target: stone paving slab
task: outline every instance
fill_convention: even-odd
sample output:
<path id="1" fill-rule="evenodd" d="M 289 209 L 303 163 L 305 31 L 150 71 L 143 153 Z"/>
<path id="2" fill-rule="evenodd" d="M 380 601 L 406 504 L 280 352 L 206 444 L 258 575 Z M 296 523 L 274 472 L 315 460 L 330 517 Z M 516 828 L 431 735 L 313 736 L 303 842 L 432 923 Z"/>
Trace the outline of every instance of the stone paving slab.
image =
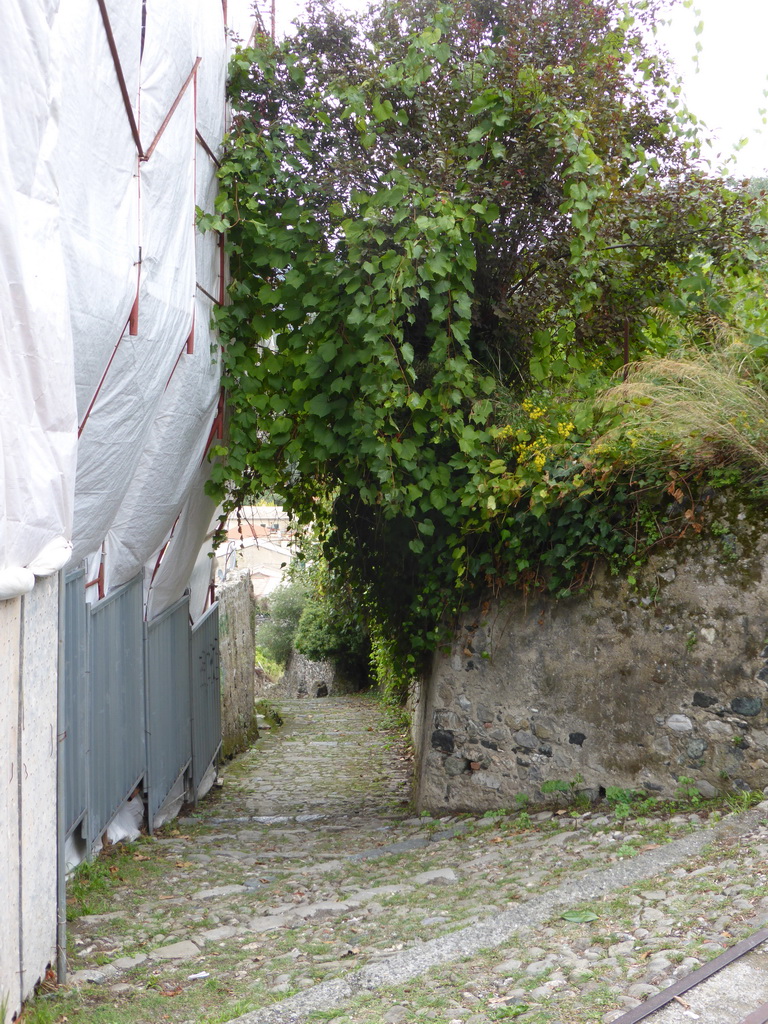
<path id="1" fill-rule="evenodd" d="M 689 806 L 672 815 L 619 818 L 606 808 L 576 810 L 554 806 L 539 813 L 443 819 L 414 815 L 409 803 L 410 763 L 398 737 L 380 727 L 381 709 L 371 700 L 352 697 L 280 703 L 286 725 L 222 770 L 224 785 L 190 815 L 167 825 L 158 840 L 143 839 L 137 857 L 147 877 L 116 888 L 111 905 L 71 923 L 71 959 L 81 1002 L 63 1014 L 81 1024 L 96 1023 L 99 1000 L 112 999 L 122 1021 L 157 1024 L 159 1010 L 146 993 L 164 995 L 161 1017 L 173 1024 L 219 1024 L 226 1019 L 251 1024 L 330 1020 L 343 1024 L 457 1024 L 489 1024 L 502 1012 L 533 1024 L 604 1024 L 758 927 L 768 912 L 768 830 L 765 807 L 742 813 Z M 597 919 L 586 924 L 561 920 L 565 908 L 594 908 Z M 187 949 L 191 957 L 163 957 L 162 950 Z M 93 989 L 93 1018 L 87 997 Z"/>
<path id="2" fill-rule="evenodd" d="M 591 872 L 577 881 L 567 882 L 556 889 L 532 899 L 518 909 L 508 911 L 394 957 L 385 964 L 364 968 L 335 981 L 321 985 L 269 1009 L 261 1009 L 238 1017 L 228 1024 L 294 1024 L 305 1019 L 309 1012 L 341 1007 L 359 992 L 391 986 L 425 974 L 433 967 L 501 945 L 516 932 L 545 923 L 557 913 L 576 905 L 626 888 L 639 881 L 656 878 L 671 867 L 685 862 L 723 835 L 733 838 L 747 833 L 765 821 L 767 804 L 763 809 L 744 815 L 738 822 L 730 822 L 694 833 L 647 853 L 642 857 Z M 650 898 L 664 899 L 666 894 L 651 894 Z"/>

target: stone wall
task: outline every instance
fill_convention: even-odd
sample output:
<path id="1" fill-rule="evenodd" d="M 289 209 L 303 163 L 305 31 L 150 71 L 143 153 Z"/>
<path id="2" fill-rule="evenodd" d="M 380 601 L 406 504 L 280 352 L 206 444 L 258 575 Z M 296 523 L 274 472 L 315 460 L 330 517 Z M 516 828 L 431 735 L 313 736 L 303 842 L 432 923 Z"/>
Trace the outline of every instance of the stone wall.
<path id="1" fill-rule="evenodd" d="M 691 530 L 671 548 L 654 555 L 633 586 L 602 573 L 589 596 L 561 601 L 511 592 L 483 603 L 463 617 L 449 650 L 436 655 L 430 678 L 423 683 L 418 706 L 422 720 L 417 798 L 421 809 L 480 810 L 514 806 L 517 793 L 541 800 L 543 782 L 559 780 L 597 796 L 610 785 L 671 796 L 684 778 L 692 778 L 705 797 L 720 791 L 761 788 L 768 784 L 768 543 L 760 518 L 745 508 L 720 506 L 708 511 L 704 531 Z"/>
<path id="2" fill-rule="evenodd" d="M 278 684 L 281 694 L 288 698 L 329 696 L 338 692 L 335 667 L 331 661 L 312 661 L 296 651 L 292 651 L 283 675 Z"/>
<path id="3" fill-rule="evenodd" d="M 224 757 L 228 757 L 247 748 L 258 736 L 254 703 L 255 699 L 254 670 L 255 659 L 254 640 L 256 607 L 249 574 L 245 572 L 229 573 L 226 580 L 218 584 L 221 688 L 222 728 L 222 748 Z"/>

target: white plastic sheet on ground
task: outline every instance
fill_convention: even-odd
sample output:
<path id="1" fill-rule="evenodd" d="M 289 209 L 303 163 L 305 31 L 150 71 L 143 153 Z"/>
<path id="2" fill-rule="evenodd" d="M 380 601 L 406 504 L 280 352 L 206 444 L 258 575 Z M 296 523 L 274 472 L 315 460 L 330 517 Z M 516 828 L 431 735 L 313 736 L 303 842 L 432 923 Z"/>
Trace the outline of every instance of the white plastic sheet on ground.
<path id="1" fill-rule="evenodd" d="M 173 820 L 179 813 L 187 798 L 187 788 L 185 776 L 182 774 L 176 781 L 160 807 L 155 813 L 152 824 L 153 830 L 158 830 L 169 821 Z"/>
<path id="2" fill-rule="evenodd" d="M 132 842 L 139 837 L 144 818 L 144 804 L 141 796 L 137 793 L 122 807 L 107 826 L 106 833 L 108 841 L 113 844 L 122 841 Z"/>

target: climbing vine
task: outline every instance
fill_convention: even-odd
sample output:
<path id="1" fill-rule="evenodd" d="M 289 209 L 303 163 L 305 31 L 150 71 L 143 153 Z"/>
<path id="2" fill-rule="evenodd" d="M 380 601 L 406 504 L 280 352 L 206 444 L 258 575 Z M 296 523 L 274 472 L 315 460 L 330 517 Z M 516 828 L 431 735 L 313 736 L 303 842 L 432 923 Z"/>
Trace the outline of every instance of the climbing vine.
<path id="1" fill-rule="evenodd" d="M 231 84 L 234 124 L 220 172 L 221 190 L 214 213 L 200 216 L 201 227 L 228 231 L 232 277 L 229 304 L 218 310 L 230 420 L 227 440 L 213 448 L 211 492 L 231 508 L 264 488 L 275 489 L 298 522 L 315 524 L 333 572 L 350 581 L 373 633 L 382 673 L 385 650 L 399 677 L 438 641 L 437 624 L 459 604 L 463 587 L 516 581 L 563 591 L 584 578 L 596 553 L 628 559 L 638 546 L 631 512 L 638 502 L 636 480 L 606 473 L 583 455 L 607 417 L 585 399 L 623 362 L 622 335 L 636 355 L 664 343 L 646 310 L 672 301 L 682 280 L 756 262 L 754 216 L 745 194 L 696 170 L 697 137 L 676 98 L 665 62 L 648 48 L 642 25 L 660 17 L 661 2 L 604 0 L 427 4 L 387 1 L 363 19 L 313 8 L 295 37 L 278 46 L 265 39 L 234 57 Z"/>

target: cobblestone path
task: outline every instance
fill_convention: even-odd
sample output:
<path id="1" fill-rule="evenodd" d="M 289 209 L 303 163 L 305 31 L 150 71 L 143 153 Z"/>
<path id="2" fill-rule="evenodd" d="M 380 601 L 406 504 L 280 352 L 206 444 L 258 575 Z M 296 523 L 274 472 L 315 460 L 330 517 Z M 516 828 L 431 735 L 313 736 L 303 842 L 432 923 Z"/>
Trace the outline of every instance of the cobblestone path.
<path id="1" fill-rule="evenodd" d="M 285 724 L 223 770 L 223 786 L 188 816 L 129 847 L 111 849 L 91 876 L 71 886 L 70 987 L 36 1001 L 50 1013 L 29 1024 L 151 1024 L 168 1021 L 178 1024 L 289 1024 L 300 1021 L 344 1024 L 481 1024 L 512 1019 L 544 1024 L 606 1024 L 761 925 L 768 911 L 768 804 L 746 812 L 688 806 L 670 815 L 619 818 L 608 809 L 549 808 L 536 812 L 439 819 L 415 815 L 409 804 L 410 764 L 399 736 L 382 728 L 380 707 L 364 696 L 279 703 Z"/>
<path id="2" fill-rule="evenodd" d="M 410 771 L 400 738 L 380 731 L 380 709 L 372 700 L 358 697 L 280 701 L 280 710 L 286 722 L 285 726 L 267 734 L 226 774 L 248 813 L 256 816 L 317 814 L 344 819 L 366 812 L 383 811 L 387 816 L 410 803 Z"/>

